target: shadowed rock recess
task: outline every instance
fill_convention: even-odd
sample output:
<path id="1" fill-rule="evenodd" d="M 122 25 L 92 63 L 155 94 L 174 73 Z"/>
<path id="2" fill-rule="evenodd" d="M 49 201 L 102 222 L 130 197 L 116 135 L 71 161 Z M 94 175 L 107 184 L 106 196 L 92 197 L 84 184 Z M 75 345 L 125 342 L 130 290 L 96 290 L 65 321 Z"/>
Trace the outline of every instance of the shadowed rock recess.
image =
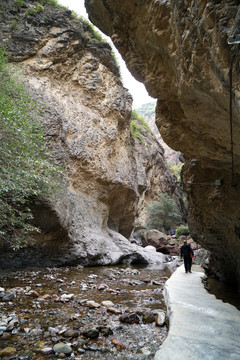
<path id="1" fill-rule="evenodd" d="M 163 255 L 152 252 L 130 243 L 128 239 L 132 231 L 140 197 L 142 205 L 144 189 L 149 188 L 149 181 L 145 170 L 146 160 L 142 168 L 134 153 L 134 142 L 130 134 L 130 128 L 132 97 L 122 85 L 118 69 L 113 60 L 110 46 L 106 43 L 98 40 L 87 23 L 73 17 L 70 11 L 49 5 L 39 6 L 36 1 L 25 1 L 25 4 L 14 1 L 2 1 L 0 17 L 0 43 L 5 45 L 11 56 L 11 62 L 22 70 L 26 82 L 42 108 L 42 120 L 53 159 L 66 170 L 63 188 L 51 205 L 46 201 L 36 201 L 33 211 L 36 224 L 43 230 L 38 246 L 15 253 L 5 251 L 1 261 L 1 267 L 29 265 L 59 265 L 68 264 L 97 265 L 114 264 L 123 262 L 148 263 L 153 261 L 161 262 L 165 259 Z M 172 176 L 164 162 L 162 149 L 157 145 L 153 154 L 163 167 L 159 188 L 155 187 L 155 192 L 163 189 L 170 194 L 174 193 Z M 154 159 L 149 159 L 152 168 Z"/>
<path id="2" fill-rule="evenodd" d="M 240 283 L 240 193 L 238 189 L 240 177 L 240 144 L 239 81 L 238 61 L 233 72 L 233 144 L 234 168 L 232 165 L 229 112 L 229 78 L 228 73 L 231 60 L 237 45 L 228 45 L 227 39 L 240 24 L 240 9 L 238 1 L 211 1 L 137 0 L 133 1 L 123 0 L 85 0 L 86 5 L 91 21 L 105 33 L 110 36 L 123 57 L 130 71 L 139 81 L 143 82 L 150 95 L 157 98 L 157 125 L 165 142 L 174 149 L 184 154 L 185 162 L 182 176 L 190 207 L 189 223 L 194 240 L 211 251 L 211 264 L 215 272 L 231 281 Z M 214 186 L 217 179 L 221 180 L 221 186 Z"/>

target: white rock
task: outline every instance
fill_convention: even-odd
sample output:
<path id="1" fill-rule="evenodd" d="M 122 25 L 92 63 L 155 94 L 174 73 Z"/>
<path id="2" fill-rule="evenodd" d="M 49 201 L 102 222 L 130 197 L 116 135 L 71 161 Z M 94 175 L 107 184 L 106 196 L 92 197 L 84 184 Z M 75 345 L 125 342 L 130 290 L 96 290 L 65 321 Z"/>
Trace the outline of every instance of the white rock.
<path id="1" fill-rule="evenodd" d="M 99 308 L 101 305 L 100 304 L 95 302 L 96 301 L 90 301 L 92 300 L 88 301 L 87 300 L 86 305 L 90 308 Z"/>
<path id="2" fill-rule="evenodd" d="M 156 248 L 154 247 L 155 246 L 149 245 L 144 248 L 144 249 L 148 251 L 151 251 L 156 252 Z"/>
<path id="3" fill-rule="evenodd" d="M 156 313 L 155 324 L 159 326 L 161 326 L 165 323 L 166 319 L 166 315 L 164 311 L 162 310 L 157 310 Z"/>
<path id="4" fill-rule="evenodd" d="M 74 298 L 74 294 L 63 294 L 62 296 L 61 294 L 60 301 L 68 301 Z"/>
<path id="5" fill-rule="evenodd" d="M 103 301 L 100 303 L 104 306 L 109 307 L 114 305 L 112 301 L 111 301 L 105 300 L 107 301 Z"/>

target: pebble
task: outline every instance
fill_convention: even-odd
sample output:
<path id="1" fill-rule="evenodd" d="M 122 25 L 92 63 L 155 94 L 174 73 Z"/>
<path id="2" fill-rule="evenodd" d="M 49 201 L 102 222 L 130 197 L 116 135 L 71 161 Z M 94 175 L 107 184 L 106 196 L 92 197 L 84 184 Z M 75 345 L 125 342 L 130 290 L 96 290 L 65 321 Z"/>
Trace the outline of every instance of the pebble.
<path id="1" fill-rule="evenodd" d="M 108 313 L 110 313 L 118 315 L 122 314 L 122 310 L 116 308 L 110 307 L 108 307 L 107 310 Z"/>
<path id="2" fill-rule="evenodd" d="M 52 353 L 53 349 L 50 347 L 46 347 L 39 350 L 39 352 L 43 355 L 47 355 Z"/>
<path id="3" fill-rule="evenodd" d="M 90 308 L 98 308 L 102 306 L 100 304 L 96 302 L 91 300 L 92 301 L 88 301 L 86 302 L 86 306 L 88 306 Z"/>
<path id="4" fill-rule="evenodd" d="M 99 331 L 97 329 L 93 328 L 94 329 L 90 329 L 82 332 L 81 334 L 86 337 L 89 338 L 97 338 L 99 335 Z"/>
<path id="5" fill-rule="evenodd" d="M 118 350 L 124 350 L 125 348 L 125 347 L 120 341 L 116 339 L 112 339 L 111 341 L 117 349 Z"/>
<path id="6" fill-rule="evenodd" d="M 71 347 L 68 345 L 64 343 L 60 342 L 61 343 L 56 344 L 53 346 L 53 350 L 54 352 L 59 354 L 61 353 L 66 354 L 70 354 L 72 351 Z"/>
<path id="7" fill-rule="evenodd" d="M 16 354 L 16 349 L 13 347 L 7 347 L 1 350 L 0 351 L 0 357 L 9 356 L 14 354 L 15 352 Z"/>
<path id="8" fill-rule="evenodd" d="M 142 348 L 138 351 L 141 353 L 147 356 L 151 355 L 151 352 L 149 348 L 145 347 L 143 348 Z"/>
<path id="9" fill-rule="evenodd" d="M 114 305 L 112 301 L 109 301 L 105 300 L 107 301 L 102 301 L 101 303 L 103 306 L 110 307 Z"/>
<path id="10" fill-rule="evenodd" d="M 158 326 L 163 326 L 166 320 L 166 313 L 162 310 L 158 310 L 156 314 L 155 320 L 155 324 Z"/>
<path id="11" fill-rule="evenodd" d="M 155 321 L 155 315 L 153 313 L 149 312 L 144 312 L 143 314 L 142 321 L 145 323 L 151 323 Z"/>
<path id="12" fill-rule="evenodd" d="M 119 319 L 120 319 L 120 322 L 130 324 L 139 324 L 140 320 L 137 314 L 132 312 L 133 313 L 128 313 L 121 315 Z"/>

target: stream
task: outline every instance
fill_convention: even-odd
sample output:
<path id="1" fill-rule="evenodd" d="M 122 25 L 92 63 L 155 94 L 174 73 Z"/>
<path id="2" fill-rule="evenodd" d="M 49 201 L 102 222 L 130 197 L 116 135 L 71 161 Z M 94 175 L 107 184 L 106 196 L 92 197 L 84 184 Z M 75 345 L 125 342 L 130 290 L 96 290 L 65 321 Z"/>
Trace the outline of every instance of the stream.
<path id="1" fill-rule="evenodd" d="M 170 274 L 168 270 L 156 267 L 111 266 L 113 267 L 70 267 L 41 269 L 37 268 L 11 272 L 1 272 L 0 277 L 0 348 L 0 359 L 71 359 L 80 360 L 99 359 L 104 360 L 131 359 L 138 360 L 152 359 L 167 335 L 168 328 L 167 321 L 162 318 L 166 309 L 162 294 L 163 287 Z"/>

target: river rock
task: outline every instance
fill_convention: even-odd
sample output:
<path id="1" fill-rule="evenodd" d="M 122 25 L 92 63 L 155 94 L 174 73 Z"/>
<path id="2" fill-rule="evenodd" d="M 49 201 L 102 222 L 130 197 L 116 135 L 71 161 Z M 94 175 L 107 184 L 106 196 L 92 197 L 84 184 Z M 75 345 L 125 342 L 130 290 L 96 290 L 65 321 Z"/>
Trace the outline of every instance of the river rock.
<path id="1" fill-rule="evenodd" d="M 5 291 L 4 295 L 2 297 L 2 301 L 5 302 L 11 301 L 15 299 L 16 297 L 16 293 L 15 289 L 11 289 L 6 291 Z"/>
<path id="2" fill-rule="evenodd" d="M 2 336 L 1 337 L 2 340 L 9 340 L 12 336 L 12 334 L 8 332 L 3 332 Z"/>
<path id="3" fill-rule="evenodd" d="M 12 320 L 8 323 L 7 328 L 6 330 L 8 331 L 12 331 L 13 329 L 19 325 L 19 323 L 18 319 L 14 319 Z"/>
<path id="4" fill-rule="evenodd" d="M 126 313 L 120 316 L 120 322 L 130 324 L 139 324 L 140 320 L 140 319 L 137 314 L 132 312 L 133 313 Z"/>
<path id="5" fill-rule="evenodd" d="M 98 290 L 104 290 L 110 287 L 106 284 L 101 284 L 98 286 Z"/>
<path id="6" fill-rule="evenodd" d="M 138 351 L 142 354 L 146 355 L 147 356 L 151 355 L 151 350 L 149 348 L 145 347 L 142 348 Z"/>
<path id="7" fill-rule="evenodd" d="M 38 292 L 34 290 L 30 290 L 30 291 L 25 293 L 25 295 L 35 298 L 38 298 L 39 297 L 39 293 Z"/>
<path id="8" fill-rule="evenodd" d="M 122 344 L 119 340 L 115 339 L 112 339 L 111 341 L 117 349 L 118 350 L 124 350 L 125 348 L 124 344 Z"/>
<path id="9" fill-rule="evenodd" d="M 166 319 L 166 315 L 165 311 L 161 310 L 155 310 L 156 315 L 155 316 L 155 324 L 158 326 L 163 326 L 165 323 Z"/>
<path id="10" fill-rule="evenodd" d="M 90 308 L 98 308 L 102 306 L 98 303 L 94 301 L 91 300 L 86 302 L 86 306 L 88 306 Z"/>
<path id="11" fill-rule="evenodd" d="M 111 328 L 109 327 L 103 326 L 99 326 L 98 328 L 97 326 L 97 331 L 98 329 L 101 333 L 102 334 L 105 336 L 108 336 L 113 334 L 113 332 Z"/>
<path id="12" fill-rule="evenodd" d="M 112 301 L 111 301 L 105 300 L 107 301 L 102 301 L 101 304 L 106 307 L 110 307 L 114 305 Z"/>
<path id="13" fill-rule="evenodd" d="M 65 337 L 77 338 L 79 334 L 77 330 L 69 329 L 67 330 L 63 333 L 64 338 Z"/>
<path id="14" fill-rule="evenodd" d="M 161 232 L 157 230 L 151 229 L 153 230 L 148 230 L 143 233 L 142 242 L 142 246 L 145 246 L 143 247 L 150 245 L 155 247 L 156 249 L 163 245 L 167 245 L 168 241 L 168 236 Z"/>
<path id="15" fill-rule="evenodd" d="M 43 355 L 47 355 L 52 353 L 53 351 L 54 350 L 50 347 L 46 347 L 39 350 L 39 352 Z"/>
<path id="16" fill-rule="evenodd" d="M 67 302 L 73 299 L 74 298 L 74 294 L 63 294 L 62 296 L 61 294 L 60 301 L 63 302 Z"/>
<path id="17" fill-rule="evenodd" d="M 155 315 L 151 312 L 144 312 L 142 317 L 142 321 L 145 323 L 151 323 L 155 321 Z"/>
<path id="18" fill-rule="evenodd" d="M 13 347 L 7 347 L 1 350 L 0 351 L 0 357 L 9 356 L 10 356 L 16 353 L 16 349 Z"/>
<path id="19" fill-rule="evenodd" d="M 108 307 L 107 310 L 108 313 L 110 313 L 118 315 L 122 314 L 122 310 L 116 308 L 110 307 Z"/>
<path id="20" fill-rule="evenodd" d="M 91 329 L 90 329 L 82 332 L 81 334 L 86 337 L 89 338 L 97 338 L 99 335 L 99 330 L 98 330 L 95 328 Z"/>
<path id="21" fill-rule="evenodd" d="M 53 350 L 54 352 L 59 354 L 61 353 L 68 354 L 72 353 L 72 350 L 70 346 L 64 343 L 60 342 L 61 343 L 56 344 L 53 346 Z"/>

